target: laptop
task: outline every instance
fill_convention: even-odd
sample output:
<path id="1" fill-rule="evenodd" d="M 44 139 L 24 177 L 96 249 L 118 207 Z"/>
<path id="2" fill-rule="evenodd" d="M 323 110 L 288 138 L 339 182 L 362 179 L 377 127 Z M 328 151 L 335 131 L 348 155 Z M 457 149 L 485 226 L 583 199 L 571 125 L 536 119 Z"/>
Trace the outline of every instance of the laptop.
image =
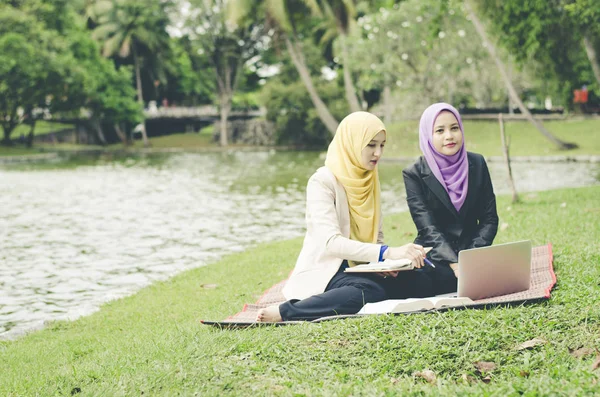
<path id="1" fill-rule="evenodd" d="M 530 286 L 531 270 L 531 254 L 532 250 L 531 241 L 528 240 L 465 250 L 459 252 L 458 267 L 458 288 L 457 293 L 458 297 L 468 297 L 473 300 L 498 296 L 527 290 Z"/>

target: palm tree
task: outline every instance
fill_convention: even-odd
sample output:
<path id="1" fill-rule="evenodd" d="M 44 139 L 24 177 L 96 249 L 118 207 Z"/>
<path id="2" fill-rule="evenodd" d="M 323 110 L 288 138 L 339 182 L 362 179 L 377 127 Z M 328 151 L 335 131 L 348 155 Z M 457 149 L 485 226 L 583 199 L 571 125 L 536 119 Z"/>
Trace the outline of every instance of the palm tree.
<path id="1" fill-rule="evenodd" d="M 348 50 L 348 38 L 352 24 L 356 17 L 356 13 L 355 0 L 303 0 L 309 6 L 314 15 L 324 18 L 324 22 L 320 27 L 324 32 L 320 40 L 323 45 L 337 37 L 339 39 L 343 69 L 344 85 L 346 98 L 351 111 L 357 111 L 361 110 L 352 78 Z"/>
<path id="2" fill-rule="evenodd" d="M 169 37 L 166 29 L 168 18 L 165 11 L 166 3 L 162 2 L 147 3 L 133 0 L 98 1 L 90 13 L 95 19 L 96 28 L 93 33 L 94 38 L 101 42 L 103 55 L 109 57 L 117 54 L 123 58 L 133 57 L 135 72 L 137 95 L 138 100 L 142 105 L 144 104 L 142 88 L 141 73 L 142 54 L 158 54 L 162 51 L 169 48 Z M 145 147 L 150 145 L 146 133 L 145 123 L 142 123 L 142 134 Z"/>
<path id="3" fill-rule="evenodd" d="M 510 97 L 529 121 L 537 128 L 539 132 L 556 145 L 563 150 L 573 149 L 578 147 L 576 144 L 563 141 L 556 137 L 545 128 L 541 121 L 535 119 L 520 98 L 512 83 L 505 66 L 498 55 L 494 46 L 487 36 L 484 26 L 475 12 L 470 0 L 464 0 L 464 4 L 468 15 L 488 52 L 496 64 L 508 90 Z"/>
<path id="4" fill-rule="evenodd" d="M 231 0 L 228 11 L 230 19 L 236 23 L 256 12 L 257 8 L 265 10 L 267 19 L 271 21 L 286 45 L 286 48 L 295 67 L 299 74 L 302 82 L 307 90 L 313 104 L 320 119 L 333 136 L 337 128 L 338 122 L 331 113 L 326 105 L 320 97 L 315 87 L 305 60 L 300 41 L 296 33 L 296 26 L 295 21 L 304 5 L 306 0 Z M 306 19 L 311 15 L 302 14 Z"/>

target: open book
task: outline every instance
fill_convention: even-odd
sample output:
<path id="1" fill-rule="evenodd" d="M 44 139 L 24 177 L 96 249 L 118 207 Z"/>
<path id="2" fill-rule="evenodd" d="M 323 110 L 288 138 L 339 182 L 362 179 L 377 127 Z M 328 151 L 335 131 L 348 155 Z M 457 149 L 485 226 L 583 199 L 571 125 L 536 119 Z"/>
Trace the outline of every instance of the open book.
<path id="1" fill-rule="evenodd" d="M 414 268 L 411 260 L 407 259 L 387 259 L 380 262 L 371 262 L 367 264 L 358 265 L 345 269 L 345 272 L 351 273 L 376 272 L 398 271 L 411 270 Z"/>
<path id="2" fill-rule="evenodd" d="M 393 271 L 397 271 L 414 270 L 414 265 L 410 259 L 386 259 L 379 262 L 371 262 L 367 264 L 358 265 L 353 267 L 347 268 L 344 272 L 353 273 L 385 272 Z M 425 253 L 428 253 L 434 247 L 424 247 Z"/>
<path id="3" fill-rule="evenodd" d="M 444 308 L 464 306 L 472 304 L 474 302 L 469 298 L 465 297 L 435 296 L 434 297 L 422 298 L 393 299 L 372 303 L 367 303 L 357 314 L 361 314 L 401 313 L 417 311 L 425 311 Z"/>

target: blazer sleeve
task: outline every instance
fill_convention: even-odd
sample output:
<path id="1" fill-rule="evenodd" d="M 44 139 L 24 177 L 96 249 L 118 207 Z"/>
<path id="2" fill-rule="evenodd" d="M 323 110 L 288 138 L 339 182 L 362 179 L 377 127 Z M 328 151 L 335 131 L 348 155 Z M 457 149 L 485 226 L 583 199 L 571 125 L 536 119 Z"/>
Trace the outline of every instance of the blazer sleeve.
<path id="1" fill-rule="evenodd" d="M 414 223 L 418 231 L 419 240 L 426 246 L 430 246 L 434 248 L 429 255 L 434 262 L 441 263 L 457 263 L 458 259 L 457 255 L 450 244 L 437 226 L 433 214 L 426 204 L 425 193 L 420 182 L 420 177 L 413 169 L 403 170 L 403 174 L 407 198 L 407 203 Z"/>
<path id="2" fill-rule="evenodd" d="M 493 245 L 492 244 L 497 232 L 499 219 L 498 219 L 495 196 L 491 179 L 487 165 L 484 159 L 482 157 L 482 183 L 480 200 L 481 204 L 477 230 L 468 248 L 475 248 Z"/>
<path id="3" fill-rule="evenodd" d="M 326 251 L 333 256 L 343 259 L 362 262 L 378 261 L 381 244 L 365 243 L 349 239 L 342 235 L 340 224 L 335 205 L 336 196 L 334 188 L 318 178 L 311 178 L 307 186 L 307 228 L 311 229 L 312 233 L 318 241 L 324 242 Z"/>

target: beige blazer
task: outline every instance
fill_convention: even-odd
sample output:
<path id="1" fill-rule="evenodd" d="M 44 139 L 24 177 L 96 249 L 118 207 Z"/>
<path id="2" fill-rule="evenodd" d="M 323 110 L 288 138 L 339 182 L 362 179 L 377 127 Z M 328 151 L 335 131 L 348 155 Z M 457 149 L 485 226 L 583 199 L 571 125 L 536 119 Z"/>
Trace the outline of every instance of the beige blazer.
<path id="1" fill-rule="evenodd" d="M 327 167 L 321 167 L 312 176 L 307 183 L 306 224 L 307 229 L 302 249 L 297 260 L 295 267 L 283 290 L 286 299 L 303 299 L 324 292 L 327 285 L 336 273 L 344 259 L 363 262 L 378 261 L 382 243 L 383 245 L 382 217 L 380 217 L 378 244 L 366 243 L 350 240 L 350 215 L 347 198 L 344 188 Z"/>

